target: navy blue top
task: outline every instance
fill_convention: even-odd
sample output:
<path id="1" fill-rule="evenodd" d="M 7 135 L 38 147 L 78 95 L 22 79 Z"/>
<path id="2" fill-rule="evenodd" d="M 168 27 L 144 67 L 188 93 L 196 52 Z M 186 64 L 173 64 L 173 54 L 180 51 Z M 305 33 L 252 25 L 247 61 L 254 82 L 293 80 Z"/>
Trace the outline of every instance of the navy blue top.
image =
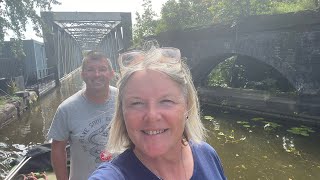
<path id="1" fill-rule="evenodd" d="M 110 162 L 106 162 L 102 163 L 98 169 L 94 171 L 89 180 L 101 180 L 105 179 L 112 180 L 139 180 L 137 179 L 159 180 L 159 178 L 151 172 L 148 168 L 144 166 L 141 162 L 135 155 L 132 149 L 128 149 Z M 208 144 L 204 142 L 199 143 L 201 144 L 190 143 L 194 161 L 194 167 L 193 174 L 190 180 L 226 180 L 220 159 L 217 154 L 215 150 Z"/>

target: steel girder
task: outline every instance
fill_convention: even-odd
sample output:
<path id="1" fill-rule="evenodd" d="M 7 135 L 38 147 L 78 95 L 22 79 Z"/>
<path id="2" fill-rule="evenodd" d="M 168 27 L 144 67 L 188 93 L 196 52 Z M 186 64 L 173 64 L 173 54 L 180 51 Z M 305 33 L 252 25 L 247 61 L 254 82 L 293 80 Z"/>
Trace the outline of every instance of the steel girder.
<path id="1" fill-rule="evenodd" d="M 40 12 L 45 25 L 43 29 L 44 40 L 49 67 L 56 67 L 57 69 L 58 79 L 69 73 L 73 70 L 80 66 L 82 58 L 83 51 L 90 50 L 100 50 L 107 54 L 111 60 L 115 68 L 116 66 L 116 60 L 119 53 L 129 48 L 132 44 L 132 28 L 131 13 L 113 12 Z"/>

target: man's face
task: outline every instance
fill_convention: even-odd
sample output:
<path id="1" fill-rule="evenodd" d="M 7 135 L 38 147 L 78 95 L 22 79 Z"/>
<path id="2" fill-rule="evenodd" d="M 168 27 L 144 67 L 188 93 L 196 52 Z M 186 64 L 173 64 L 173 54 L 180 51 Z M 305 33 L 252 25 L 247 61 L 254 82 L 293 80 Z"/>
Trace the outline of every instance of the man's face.
<path id="1" fill-rule="evenodd" d="M 106 90 L 109 85 L 110 80 L 114 77 L 114 73 L 111 69 L 110 71 L 107 61 L 103 59 L 99 60 L 88 60 L 86 64 L 85 63 L 81 74 L 82 78 L 86 84 L 86 88 L 89 89 L 98 91 L 102 91 Z"/>

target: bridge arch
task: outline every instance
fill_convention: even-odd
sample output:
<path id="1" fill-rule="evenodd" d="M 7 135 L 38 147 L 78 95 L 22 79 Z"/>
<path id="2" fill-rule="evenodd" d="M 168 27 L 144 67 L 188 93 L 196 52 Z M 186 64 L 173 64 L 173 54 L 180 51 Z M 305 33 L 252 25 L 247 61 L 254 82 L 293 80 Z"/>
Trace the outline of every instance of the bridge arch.
<path id="1" fill-rule="evenodd" d="M 257 59 L 257 57 L 253 57 L 246 54 L 230 53 L 225 53 L 219 54 L 215 56 L 211 56 L 205 57 L 199 61 L 199 63 L 195 66 L 194 66 L 192 70 L 193 76 L 197 85 L 204 85 L 207 81 L 208 76 L 214 68 L 218 66 L 218 64 L 219 64 L 223 62 L 227 59 L 233 56 L 240 56 L 242 60 L 242 58 L 248 58 L 253 61 L 258 61 L 258 63 L 261 63 L 266 65 L 277 71 L 281 76 L 289 82 L 289 84 L 297 90 L 295 86 L 294 82 L 291 78 L 293 74 L 285 74 L 282 72 L 289 72 L 280 68 L 285 67 L 285 66 L 279 63 L 275 64 L 271 64 L 267 62 L 275 62 L 273 61 L 264 61 L 260 59 Z"/>

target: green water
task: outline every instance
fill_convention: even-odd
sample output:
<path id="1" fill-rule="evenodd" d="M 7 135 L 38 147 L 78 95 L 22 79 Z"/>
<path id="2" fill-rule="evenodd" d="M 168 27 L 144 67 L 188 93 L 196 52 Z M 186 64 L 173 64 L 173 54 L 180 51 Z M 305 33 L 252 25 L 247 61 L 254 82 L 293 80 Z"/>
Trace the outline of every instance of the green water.
<path id="1" fill-rule="evenodd" d="M 223 111 L 218 111 L 214 108 L 206 107 L 202 107 L 202 115 L 212 116 L 203 121 L 209 132 L 208 142 L 216 149 L 220 156 L 224 167 L 225 172 L 229 180 L 237 179 L 262 180 L 316 180 L 320 179 L 320 133 L 319 129 L 311 128 L 316 132 L 309 132 L 308 136 L 293 134 L 287 131 L 293 127 L 300 127 L 300 124 L 280 123 L 275 124 L 269 123 L 265 123 L 269 121 L 276 122 L 276 120 L 254 116 L 245 115 Z M 66 80 L 62 83 L 61 87 L 54 90 L 49 94 L 41 99 L 31 110 L 25 113 L 21 119 L 18 119 L 4 128 L 0 129 L 0 179 L 3 179 L 10 169 L 9 161 L 25 153 L 27 148 L 33 145 L 45 143 L 45 137 L 56 109 L 62 101 L 80 89 L 83 85 L 79 75 L 75 74 L 74 76 Z"/>
<path id="2" fill-rule="evenodd" d="M 216 110 L 211 107 L 206 107 L 203 111 L 204 115 L 213 117 L 203 121 L 209 130 L 209 136 L 208 141 L 217 151 L 221 158 L 225 172 L 229 179 L 240 179 L 279 180 L 316 180 L 320 179 L 320 158 L 319 154 L 320 150 L 320 130 L 308 125 L 313 131 L 306 134 L 294 134 L 288 131 L 294 127 L 301 127 L 301 124 L 292 123 L 278 119 L 262 118 L 257 116 Z"/>

